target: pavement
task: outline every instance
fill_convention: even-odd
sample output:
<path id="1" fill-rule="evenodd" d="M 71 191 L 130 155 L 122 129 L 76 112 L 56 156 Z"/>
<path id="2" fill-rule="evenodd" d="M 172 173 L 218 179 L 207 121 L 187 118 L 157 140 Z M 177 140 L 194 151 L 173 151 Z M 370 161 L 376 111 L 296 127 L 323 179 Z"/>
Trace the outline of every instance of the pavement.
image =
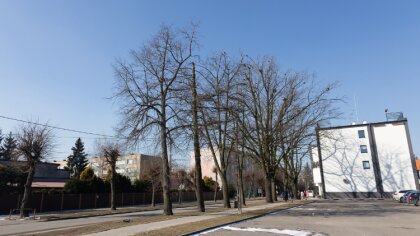
<path id="1" fill-rule="evenodd" d="M 128 213 L 107 215 L 101 216 L 87 217 L 72 219 L 57 220 L 51 221 L 27 220 L 8 220 L 6 219 L 0 220 L 0 235 L 20 235 L 29 234 L 59 230 L 80 227 L 93 224 L 116 221 L 121 221 L 127 219 L 132 219 L 141 217 L 145 217 L 155 215 L 162 215 L 164 210 L 154 210 L 152 211 L 148 211 Z M 196 211 L 196 207 L 194 205 L 193 207 L 175 208 L 173 210 L 175 214 L 178 213 L 188 211 Z M 221 207 L 221 200 L 220 203 L 210 205 L 212 206 L 205 206 L 209 208 L 214 207 Z"/>
<path id="2" fill-rule="evenodd" d="M 154 216 L 163 214 L 163 210 L 154 210 L 148 211 L 127 213 L 99 216 L 49 221 L 33 220 L 8 220 L 5 218 L 0 218 L 0 235 L 31 235 L 35 233 L 48 232 L 57 231 L 55 230 L 72 229 L 78 227 L 107 222 L 120 221 L 142 217 Z M 100 233 L 100 235 L 104 235 L 107 233 L 112 233 L 110 235 L 127 235 L 132 234 L 129 232 L 144 232 L 160 228 L 164 225 L 169 227 L 175 225 L 183 224 L 186 222 L 194 222 L 198 219 L 205 220 L 207 216 L 192 217 L 185 217 L 162 222 L 143 224 L 136 227 L 145 229 L 140 231 L 135 227 L 126 229 L 122 229 L 123 234 L 114 234 L 112 230 Z M 185 212 L 189 212 L 196 211 L 196 206 L 179 208 L 174 208 L 174 214 Z M 215 203 L 206 202 L 206 208 L 217 208 L 222 207 L 222 201 Z M 255 202 L 264 202 L 264 200 L 259 199 L 251 201 Z M 228 212 L 236 213 L 238 211 L 234 209 L 232 210 L 228 210 Z M 213 215 L 209 218 L 216 217 L 216 215 Z"/>
<path id="3" fill-rule="evenodd" d="M 277 212 L 258 218 L 218 228 L 202 233 L 201 235 L 269 235 L 275 234 L 280 235 L 318 236 L 333 235 L 347 236 L 362 235 L 379 235 L 383 236 L 406 235 L 420 235 L 420 207 L 416 207 L 412 205 L 402 204 L 392 200 L 321 200 L 314 203 Z"/>
<path id="4" fill-rule="evenodd" d="M 96 233 L 92 234 L 86 234 L 89 236 L 99 236 L 130 235 L 134 235 L 164 228 L 180 225 L 203 221 L 212 219 L 223 216 L 238 214 L 238 209 L 231 209 L 225 211 L 219 212 L 209 213 L 205 215 L 197 216 L 185 217 L 169 220 L 144 224 L 129 226 Z M 246 212 L 258 210 L 274 208 L 281 205 L 286 204 L 283 202 L 278 202 L 274 203 L 243 208 L 242 212 Z"/>

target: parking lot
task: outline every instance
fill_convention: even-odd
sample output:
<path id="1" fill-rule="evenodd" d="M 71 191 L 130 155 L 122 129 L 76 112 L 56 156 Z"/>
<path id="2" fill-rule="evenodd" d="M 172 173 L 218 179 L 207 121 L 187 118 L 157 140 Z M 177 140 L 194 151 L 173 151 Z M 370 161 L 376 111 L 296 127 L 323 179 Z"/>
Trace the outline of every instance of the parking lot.
<path id="1" fill-rule="evenodd" d="M 206 233 L 206 235 L 296 235 L 302 236 L 317 235 L 389 235 L 420 235 L 420 207 L 416 207 L 412 205 L 402 204 L 392 200 L 373 200 L 320 200 L 314 203 L 303 206 L 281 211 L 252 220 L 250 220 L 216 229 Z"/>

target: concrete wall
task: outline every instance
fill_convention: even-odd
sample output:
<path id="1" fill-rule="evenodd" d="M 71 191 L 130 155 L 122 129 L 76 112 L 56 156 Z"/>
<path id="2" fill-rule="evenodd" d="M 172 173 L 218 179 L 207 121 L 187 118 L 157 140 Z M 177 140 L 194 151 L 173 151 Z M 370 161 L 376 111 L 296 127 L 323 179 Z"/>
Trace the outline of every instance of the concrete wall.
<path id="1" fill-rule="evenodd" d="M 384 192 L 393 192 L 402 189 L 416 189 L 416 179 L 413 173 L 412 158 L 410 151 L 407 135 L 404 123 L 399 123 L 395 124 L 375 125 L 373 128 L 377 149 L 381 175 L 383 184 Z"/>
<path id="2" fill-rule="evenodd" d="M 419 189 L 415 168 L 414 156 L 412 151 L 410 138 L 406 121 L 398 121 L 396 122 L 388 122 L 340 127 L 336 127 L 319 130 L 319 141 L 321 149 L 322 163 L 322 169 L 320 171 L 324 178 L 326 197 L 376 197 L 389 196 L 395 191 L 402 189 Z M 361 150 L 361 145 L 364 145 L 367 151 L 365 154 Z M 363 131 L 366 137 L 359 137 L 359 131 Z M 369 163 L 369 168 L 364 168 L 363 162 Z M 319 181 L 318 177 L 316 177 L 314 171 L 314 181 Z M 312 155 L 318 157 L 315 151 L 312 151 Z"/>
<path id="3" fill-rule="evenodd" d="M 372 165 L 371 151 L 366 127 L 350 127 L 344 129 L 324 130 L 320 131 L 321 152 L 325 185 L 325 192 L 377 192 L 374 173 Z M 359 138 L 358 133 L 359 129 L 365 131 L 365 138 Z M 360 149 L 360 145 L 366 145 L 367 149 L 367 153 L 361 153 Z M 363 169 L 363 161 L 368 161 L 370 165 L 370 169 Z"/>

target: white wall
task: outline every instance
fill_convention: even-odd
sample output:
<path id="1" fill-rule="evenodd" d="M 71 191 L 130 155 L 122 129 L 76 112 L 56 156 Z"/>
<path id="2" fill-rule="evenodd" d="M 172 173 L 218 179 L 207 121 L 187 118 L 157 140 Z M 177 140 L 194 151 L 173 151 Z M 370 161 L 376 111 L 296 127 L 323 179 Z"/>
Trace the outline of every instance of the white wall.
<path id="1" fill-rule="evenodd" d="M 362 127 L 354 127 L 326 130 L 321 130 L 320 133 L 321 152 L 325 186 L 325 192 L 377 192 L 371 156 L 371 152 L 369 143 L 368 134 L 366 126 Z M 360 145 L 366 145 L 367 147 L 368 153 L 360 153 Z M 365 138 L 359 138 L 358 134 L 358 130 L 364 130 L 365 134 Z M 363 169 L 363 161 L 369 161 L 370 169 Z"/>
<path id="2" fill-rule="evenodd" d="M 416 186 L 412 163 L 406 131 L 404 123 L 395 123 L 397 124 L 375 125 L 374 127 L 375 141 L 377 146 L 378 156 L 383 184 L 384 192 L 391 192 L 402 189 L 416 189 Z"/>

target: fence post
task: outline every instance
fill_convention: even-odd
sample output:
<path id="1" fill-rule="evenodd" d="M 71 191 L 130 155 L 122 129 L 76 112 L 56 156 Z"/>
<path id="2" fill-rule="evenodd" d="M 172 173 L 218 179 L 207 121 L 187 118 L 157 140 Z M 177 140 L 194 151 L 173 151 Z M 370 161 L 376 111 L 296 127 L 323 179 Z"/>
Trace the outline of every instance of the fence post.
<path id="1" fill-rule="evenodd" d="M 82 195 L 82 193 L 80 193 L 79 196 L 79 209 L 81 209 Z"/>
<path id="2" fill-rule="evenodd" d="M 42 192 L 41 197 L 40 208 L 39 212 L 42 212 L 43 208 L 44 194 L 46 193 Z"/>
<path id="3" fill-rule="evenodd" d="M 62 192 L 61 195 L 61 201 L 60 210 L 63 211 L 64 199 L 64 192 Z"/>

